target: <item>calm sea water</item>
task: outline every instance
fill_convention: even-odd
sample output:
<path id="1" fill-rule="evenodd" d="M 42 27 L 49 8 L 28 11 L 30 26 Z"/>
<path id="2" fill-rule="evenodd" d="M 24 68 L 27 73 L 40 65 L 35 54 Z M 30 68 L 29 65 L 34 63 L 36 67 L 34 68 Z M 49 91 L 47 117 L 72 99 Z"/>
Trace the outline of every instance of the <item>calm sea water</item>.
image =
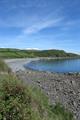
<path id="1" fill-rule="evenodd" d="M 35 70 L 44 71 L 57 72 L 61 73 L 76 72 L 80 72 L 80 59 L 62 59 L 60 60 L 43 60 L 33 61 L 26 65 L 25 66 L 25 67 Z"/>

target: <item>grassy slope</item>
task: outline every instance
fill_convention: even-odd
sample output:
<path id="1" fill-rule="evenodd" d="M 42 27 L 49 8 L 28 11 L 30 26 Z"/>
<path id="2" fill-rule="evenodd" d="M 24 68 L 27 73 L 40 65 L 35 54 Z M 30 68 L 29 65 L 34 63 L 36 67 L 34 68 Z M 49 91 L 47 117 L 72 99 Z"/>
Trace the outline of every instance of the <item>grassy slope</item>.
<path id="1" fill-rule="evenodd" d="M 60 50 L 45 50 L 41 51 L 31 50 L 26 50 L 12 49 L 1 49 L 0 47 L 0 57 L 3 58 L 19 58 L 32 57 L 71 57 L 78 56 L 76 54 L 68 53 L 64 52 L 66 51 Z"/>
<path id="2" fill-rule="evenodd" d="M 12 70 L 9 68 L 8 67 L 4 62 L 4 61 L 0 59 L 0 72 L 10 72 Z"/>
<path id="3" fill-rule="evenodd" d="M 55 106 L 50 105 L 48 101 L 48 99 L 43 93 L 40 89 L 33 87 L 35 86 L 28 86 L 23 84 L 21 80 L 18 80 L 18 78 L 10 72 L 10 73 L 7 72 L 7 74 L 1 74 L 1 71 L 0 73 L 0 120 L 31 120 L 73 120 L 73 117 L 71 113 L 66 110 L 59 104 L 58 104 Z M 9 68 L 7 66 L 7 71 L 8 71 Z M 4 71 L 2 66 L 2 71 Z M 3 62 L 2 64 L 4 64 Z"/>

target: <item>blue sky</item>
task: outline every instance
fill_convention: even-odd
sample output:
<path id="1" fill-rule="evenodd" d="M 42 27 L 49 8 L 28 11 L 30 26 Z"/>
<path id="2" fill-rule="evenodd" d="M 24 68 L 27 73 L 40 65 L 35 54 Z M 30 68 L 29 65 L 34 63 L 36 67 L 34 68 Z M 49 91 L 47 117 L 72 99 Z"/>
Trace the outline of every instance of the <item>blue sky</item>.
<path id="1" fill-rule="evenodd" d="M 27 49 L 27 48 L 46 49 L 63 49 L 70 52 L 80 52 L 80 0 L 0 0 L 0 47 L 15 48 Z"/>

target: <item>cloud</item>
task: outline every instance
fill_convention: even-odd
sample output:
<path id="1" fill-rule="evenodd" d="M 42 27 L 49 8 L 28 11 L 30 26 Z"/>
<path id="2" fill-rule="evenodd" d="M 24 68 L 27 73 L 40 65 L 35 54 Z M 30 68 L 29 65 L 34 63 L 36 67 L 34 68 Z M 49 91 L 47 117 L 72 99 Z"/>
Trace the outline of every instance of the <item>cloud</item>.
<path id="1" fill-rule="evenodd" d="M 63 19 L 64 18 L 58 18 L 49 20 L 40 21 L 37 23 L 25 29 L 24 32 L 26 34 L 33 34 L 38 32 L 46 28 L 53 27 L 53 26 L 57 26 Z"/>
<path id="2" fill-rule="evenodd" d="M 38 48 L 26 48 L 26 50 L 41 50 Z"/>

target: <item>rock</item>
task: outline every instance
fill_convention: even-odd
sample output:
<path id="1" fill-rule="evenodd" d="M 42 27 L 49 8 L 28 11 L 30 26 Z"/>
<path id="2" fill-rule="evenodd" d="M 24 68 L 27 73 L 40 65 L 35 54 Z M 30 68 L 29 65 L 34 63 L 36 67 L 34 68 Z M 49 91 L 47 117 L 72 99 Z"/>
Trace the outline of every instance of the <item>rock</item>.
<path id="1" fill-rule="evenodd" d="M 48 73 L 42 72 L 30 71 L 30 69 L 28 73 L 27 71 L 25 72 L 19 71 L 15 74 L 20 78 L 24 81 L 25 81 L 29 84 L 35 85 L 41 88 L 46 94 L 49 98 L 50 102 L 53 104 L 57 102 L 61 103 L 64 107 L 68 109 L 72 112 L 73 112 L 74 116 L 76 120 L 80 120 L 80 76 L 76 74 L 70 73 L 66 74 Z"/>
<path id="2" fill-rule="evenodd" d="M 35 81 L 40 84 L 40 81 L 38 80 L 39 81 Z"/>

